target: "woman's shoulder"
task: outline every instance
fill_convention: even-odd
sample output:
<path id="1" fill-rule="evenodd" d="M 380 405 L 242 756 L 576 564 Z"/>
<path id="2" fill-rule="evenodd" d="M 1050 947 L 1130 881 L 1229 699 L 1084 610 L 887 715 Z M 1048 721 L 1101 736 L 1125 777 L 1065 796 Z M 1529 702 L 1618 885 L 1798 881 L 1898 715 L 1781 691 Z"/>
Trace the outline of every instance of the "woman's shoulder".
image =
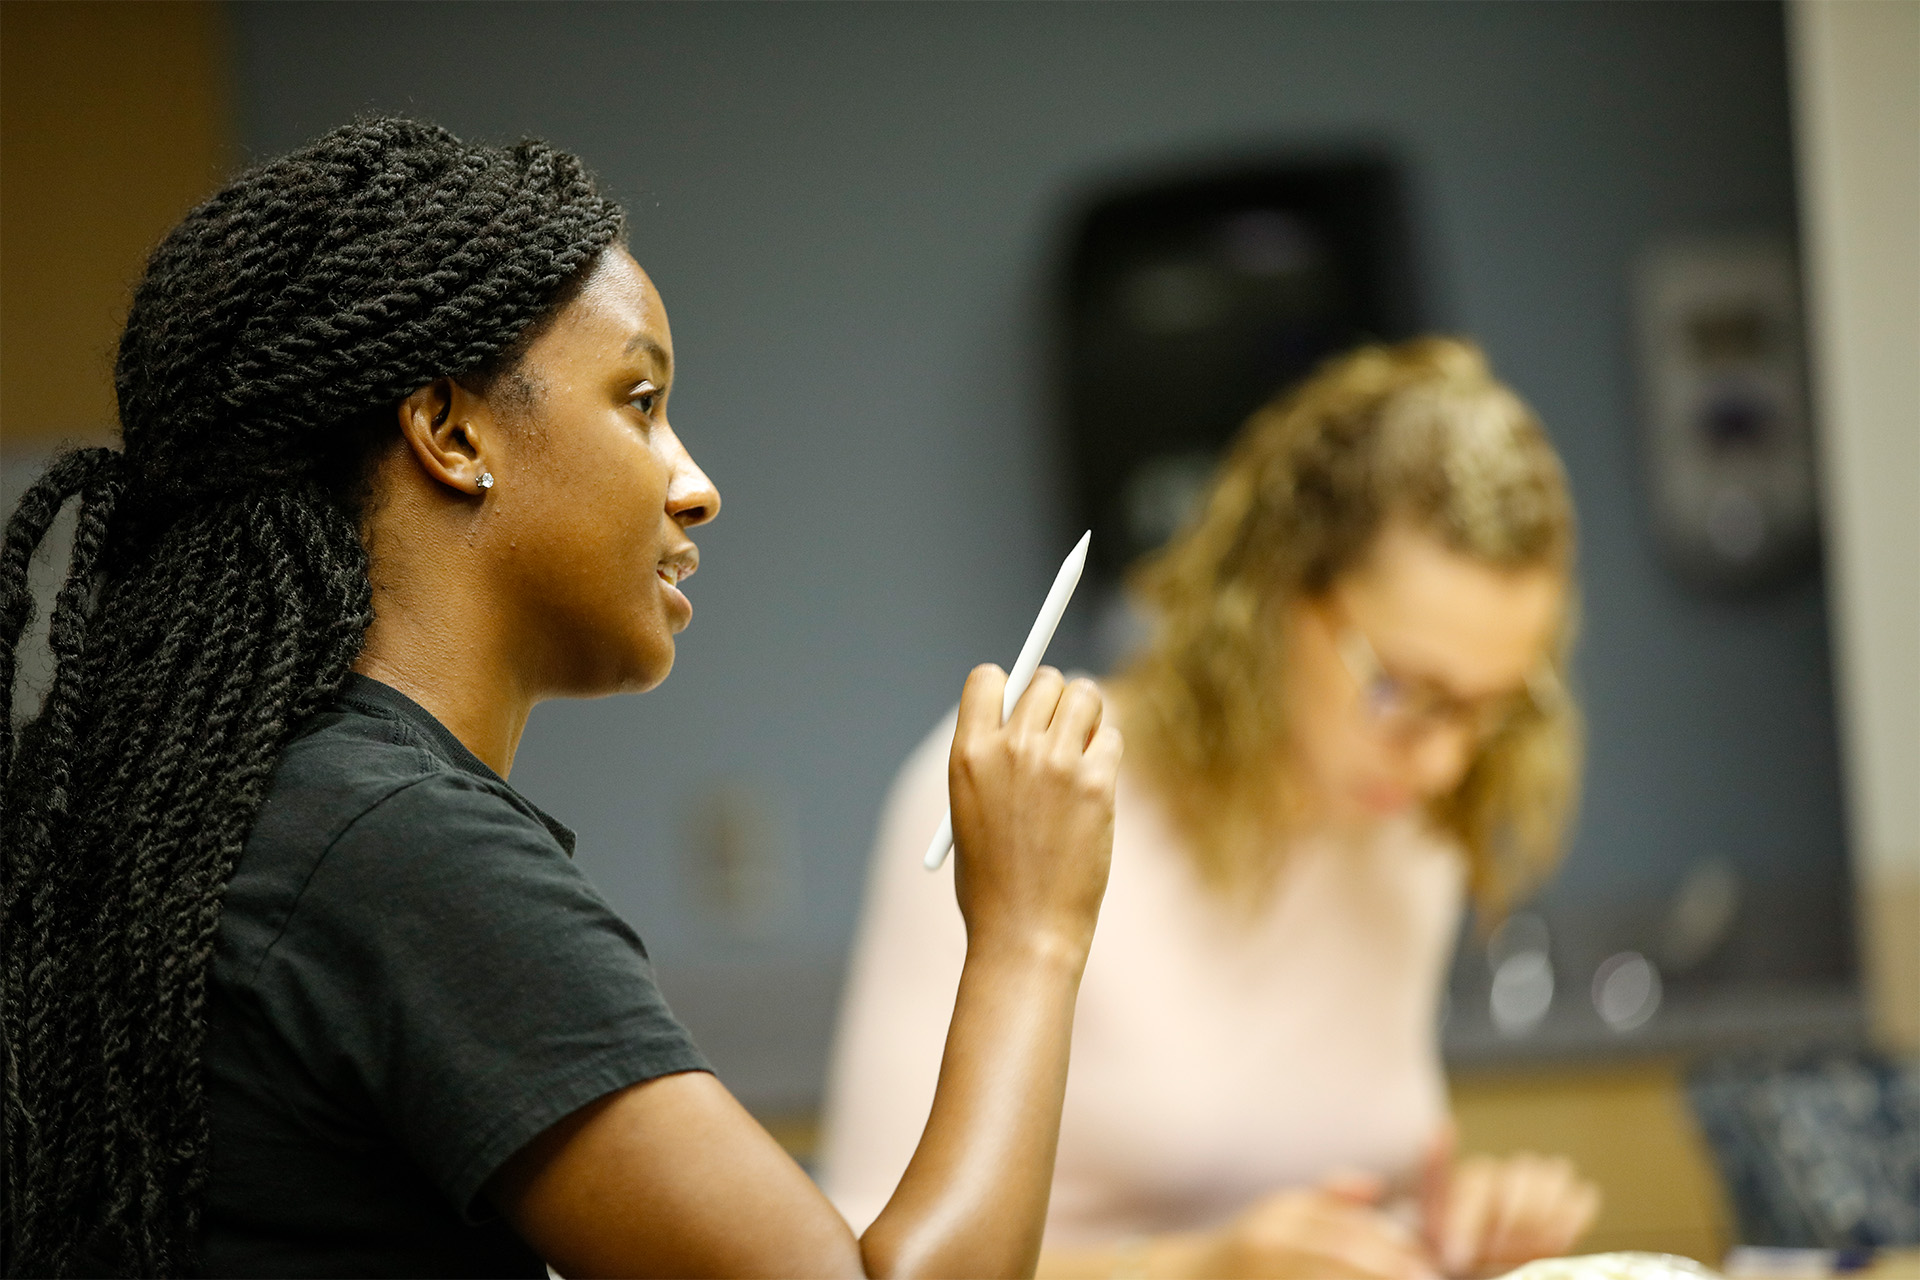
<path id="1" fill-rule="evenodd" d="M 279 762 L 248 847 L 283 843 L 315 854 L 330 847 L 349 831 L 370 826 L 403 833 L 410 848 L 427 851 L 469 831 L 475 822 L 525 834 L 571 854 L 573 834 L 460 749 L 460 755 L 404 719 L 375 715 L 343 704 L 314 717 L 287 748 Z"/>
<path id="2" fill-rule="evenodd" d="M 435 754 L 419 734 L 402 723 L 337 705 L 319 713 L 303 724 L 277 763 L 267 802 L 284 804 L 290 801 L 356 810 L 375 805 L 381 798 L 419 782 L 451 772 L 452 766 Z"/>
<path id="3" fill-rule="evenodd" d="M 223 950 L 250 969 L 299 917 L 347 926 L 360 916 L 429 900 L 451 910 L 484 897 L 505 901 L 546 890 L 593 894 L 570 861 L 574 836 L 496 777 L 476 771 L 408 723 L 347 708 L 330 709 L 310 721 L 283 753 L 222 902 Z"/>

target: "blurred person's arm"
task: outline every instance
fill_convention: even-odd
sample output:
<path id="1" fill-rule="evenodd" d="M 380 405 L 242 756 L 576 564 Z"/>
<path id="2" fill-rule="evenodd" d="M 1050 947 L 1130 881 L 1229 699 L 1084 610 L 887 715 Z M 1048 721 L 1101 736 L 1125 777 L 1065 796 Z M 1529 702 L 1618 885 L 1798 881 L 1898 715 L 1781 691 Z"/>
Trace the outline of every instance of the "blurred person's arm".
<path id="1" fill-rule="evenodd" d="M 1046 1246 L 1037 1273 L 1046 1280 L 1092 1280 L 1123 1276 L 1170 1280 L 1430 1280 L 1437 1272 L 1416 1235 L 1377 1207 L 1383 1189 L 1371 1179 L 1362 1179 L 1364 1186 L 1334 1180 L 1321 1187 L 1278 1192 L 1258 1202 L 1216 1229 L 1157 1234 L 1106 1245 Z"/>
<path id="2" fill-rule="evenodd" d="M 1438 1135 L 1428 1153 L 1418 1190 L 1421 1230 L 1418 1235 L 1379 1208 L 1385 1186 L 1365 1177 L 1334 1177 L 1319 1188 L 1275 1193 L 1216 1230 L 1144 1236 L 1109 1246 L 1047 1246 L 1038 1273 L 1047 1280 L 1093 1280 L 1097 1277 L 1131 1276 L 1165 1280 L 1264 1278 L 1271 1280 L 1382 1280 L 1443 1275 L 1461 1277 L 1500 1275 L 1534 1259 L 1568 1254 L 1591 1226 L 1600 1208 L 1600 1192 L 1564 1158 L 1522 1154 L 1501 1158 L 1479 1155 L 1456 1160 L 1451 1124 Z"/>
<path id="3" fill-rule="evenodd" d="M 1005 726 L 999 723 L 1004 674 L 986 667 L 970 676 L 961 705 L 949 779 L 958 846 L 955 887 L 968 928 L 968 949 L 930 1118 L 898 1189 L 859 1239 L 805 1174 L 712 1076 L 691 1072 L 633 1086 L 576 1113 L 512 1159 L 488 1190 L 520 1233 L 564 1275 L 1030 1275 L 1039 1251 L 1064 1089 L 1074 1003 L 1106 880 L 1120 744 L 1117 730 L 1099 726 L 1101 698 L 1089 682 L 1066 687 L 1058 673 L 1044 668 Z"/>

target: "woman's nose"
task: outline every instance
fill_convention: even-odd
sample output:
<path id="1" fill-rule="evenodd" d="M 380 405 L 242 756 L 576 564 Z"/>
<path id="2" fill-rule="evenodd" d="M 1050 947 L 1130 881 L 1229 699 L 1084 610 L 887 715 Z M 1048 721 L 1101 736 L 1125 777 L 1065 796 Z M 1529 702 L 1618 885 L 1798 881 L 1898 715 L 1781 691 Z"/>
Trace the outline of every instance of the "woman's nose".
<path id="1" fill-rule="evenodd" d="M 716 487 L 675 437 L 672 457 L 673 475 L 668 488 L 666 506 L 668 514 L 685 528 L 705 524 L 717 515 L 721 505 L 721 499 Z"/>

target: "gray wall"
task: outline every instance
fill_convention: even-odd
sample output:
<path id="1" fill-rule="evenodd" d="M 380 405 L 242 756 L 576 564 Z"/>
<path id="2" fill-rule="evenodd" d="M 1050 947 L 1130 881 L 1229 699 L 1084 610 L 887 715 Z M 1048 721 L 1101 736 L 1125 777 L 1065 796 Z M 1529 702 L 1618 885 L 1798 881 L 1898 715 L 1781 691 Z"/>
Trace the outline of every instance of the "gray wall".
<path id="1" fill-rule="evenodd" d="M 1842 848 L 1822 585 L 1817 576 L 1747 603 L 1696 597 L 1662 569 L 1645 528 L 1637 475 L 1626 293 L 1633 256 L 1652 239 L 1679 232 L 1795 229 L 1781 14 L 1776 4 L 633 5 L 236 5 L 243 141 L 269 155 L 370 107 L 416 113 L 478 138 L 537 133 L 584 154 L 632 211 L 632 246 L 668 300 L 681 367 L 674 422 L 726 498 L 691 590 L 698 611 L 669 684 L 647 697 L 541 708 L 513 780 L 581 830 L 581 862 L 648 938 L 673 995 L 743 1092 L 767 1108 L 802 1103 L 816 1083 L 838 959 L 854 920 L 872 822 L 892 770 L 984 657 L 1007 661 L 1070 538 L 1046 411 L 1043 291 L 1060 219 L 1086 184 L 1193 156 L 1377 141 L 1407 160 L 1427 294 L 1438 325 L 1474 335 L 1544 416 L 1570 467 L 1581 513 L 1587 621 L 1579 665 L 1593 730 L 1587 806 L 1557 897 L 1599 902 L 1664 892 L 1691 858 L 1716 852 L 1834 892 Z M 787 886 L 758 917 L 730 917 L 702 879 L 701 813 L 720 789 Z"/>

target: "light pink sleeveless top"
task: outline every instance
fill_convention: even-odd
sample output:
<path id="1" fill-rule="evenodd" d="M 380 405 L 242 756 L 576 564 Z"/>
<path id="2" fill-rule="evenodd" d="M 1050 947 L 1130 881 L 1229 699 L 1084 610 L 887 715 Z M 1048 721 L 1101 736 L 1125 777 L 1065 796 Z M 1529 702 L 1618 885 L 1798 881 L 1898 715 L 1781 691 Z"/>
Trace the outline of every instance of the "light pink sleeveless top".
<path id="1" fill-rule="evenodd" d="M 1122 776 L 1110 884 L 1079 997 L 1048 1231 L 1058 1244 L 1213 1224 L 1268 1192 L 1352 1170 L 1405 1179 L 1446 1114 L 1446 1095 L 1437 1044 L 1437 1001 L 1462 908 L 1463 866 L 1454 851 L 1410 822 L 1392 824 L 1360 848 L 1307 840 L 1288 850 L 1285 875 L 1268 906 L 1249 923 L 1197 881 L 1178 837 L 1149 792 Z M 929 875 L 919 860 L 944 811 L 950 717 L 903 766 L 882 818 L 843 1004 L 824 1120 L 821 1183 L 859 1231 L 878 1214 L 902 1174 L 927 1118 L 966 946 L 950 868 Z"/>

